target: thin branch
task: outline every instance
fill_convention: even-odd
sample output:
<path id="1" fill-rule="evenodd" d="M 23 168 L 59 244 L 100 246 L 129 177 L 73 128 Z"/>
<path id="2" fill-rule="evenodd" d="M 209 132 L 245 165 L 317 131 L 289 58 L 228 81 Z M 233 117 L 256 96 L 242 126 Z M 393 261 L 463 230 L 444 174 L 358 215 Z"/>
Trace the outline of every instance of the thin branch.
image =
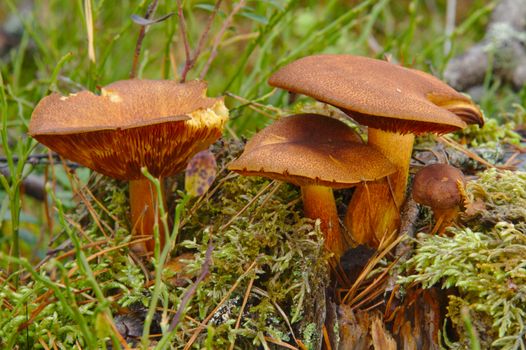
<path id="1" fill-rule="evenodd" d="M 46 197 L 45 188 L 45 182 L 43 178 L 39 176 L 33 175 L 29 175 L 24 177 L 21 184 L 23 191 L 23 193 L 39 201 L 44 201 Z M 10 170 L 6 167 L 0 167 L 0 174 L 8 179 L 11 177 Z"/>
<path id="2" fill-rule="evenodd" d="M 88 56 L 91 62 L 95 64 L 96 63 L 96 59 L 94 45 L 94 37 L 93 18 L 93 14 L 91 0 L 84 0 L 84 8 L 86 25 L 88 41 Z"/>
<path id="3" fill-rule="evenodd" d="M 61 157 L 56 153 L 52 153 L 51 155 L 45 154 L 33 154 L 26 157 L 25 162 L 27 164 L 33 165 L 33 166 L 46 164 L 51 164 L 53 160 L 57 162 L 61 162 Z M 5 157 L 0 157 L 0 168 L 5 168 L 9 166 L 7 164 L 9 160 Z M 76 163 L 67 161 L 66 163 L 68 167 L 73 168 L 77 168 L 81 166 Z M 16 155 L 11 158 L 14 163 L 18 163 L 20 158 Z"/>
<path id="4" fill-rule="evenodd" d="M 199 276 L 189 289 L 185 293 L 181 300 L 180 306 L 177 311 L 170 324 L 169 332 L 176 328 L 185 309 L 188 303 L 197 290 L 197 286 L 203 281 L 208 274 L 211 261 L 211 255 L 214 247 L 210 242 L 205 255 L 205 259 L 201 268 L 201 272 Z"/>
<path id="5" fill-rule="evenodd" d="M 451 147 L 461 152 L 470 158 L 485 166 L 489 168 L 495 168 L 503 170 L 514 170 L 514 166 L 496 165 L 491 163 L 487 161 L 483 158 L 479 156 L 475 153 L 447 136 L 439 136 L 435 138 L 438 142 L 446 145 Z"/>
<path id="6" fill-rule="evenodd" d="M 196 327 L 195 331 L 185 345 L 184 350 L 190 349 L 197 338 L 202 331 L 206 326 L 210 320 L 216 313 L 219 309 L 228 299 L 240 283 L 250 272 L 257 264 L 257 257 L 252 263 L 245 271 L 236 281 L 223 297 L 220 301 L 215 307 L 201 323 L 200 325 Z"/>
<path id="7" fill-rule="evenodd" d="M 220 46 L 222 38 L 227 30 L 230 26 L 232 22 L 235 15 L 245 6 L 246 0 L 240 0 L 233 9 L 229 15 L 225 20 L 219 32 L 216 36 L 214 42 L 209 58 L 205 66 L 201 72 L 199 79 L 204 79 L 213 61 L 217 55 L 218 51 L 218 47 Z"/>
<path id="8" fill-rule="evenodd" d="M 256 277 L 252 277 L 249 282 L 239 313 L 238 318 L 237 318 L 234 330 L 236 330 L 239 328 L 242 316 L 243 316 L 244 310 L 248 300 L 255 278 Z M 235 345 L 235 339 L 236 341 L 235 333 L 233 333 L 234 337 L 230 345 L 229 350 L 233 350 Z"/>
<path id="9" fill-rule="evenodd" d="M 134 54 L 131 72 L 130 73 L 130 80 L 136 77 L 137 73 L 139 58 L 142 46 L 142 43 L 144 39 L 146 32 L 147 25 L 142 25 L 138 36 Z M 144 17 L 147 20 L 152 16 L 156 9 L 158 4 L 158 0 L 153 0 L 149 6 Z"/>
<path id="10" fill-rule="evenodd" d="M 181 79 L 181 82 L 184 82 L 186 78 L 187 71 L 186 67 L 190 64 L 191 60 L 190 47 L 186 29 L 186 22 L 183 11 L 182 4 L 181 0 L 177 0 L 178 14 L 181 34 L 183 41 L 185 52 L 186 61 L 185 66 L 185 71 L 183 71 Z"/>
<path id="11" fill-rule="evenodd" d="M 217 0 L 213 10 L 209 17 L 206 25 L 204 30 L 199 39 L 198 44 L 189 60 L 187 58 L 181 77 L 181 82 L 185 81 L 188 73 L 194 66 L 196 62 L 204 47 L 204 45 L 214 19 L 217 13 L 222 2 L 222 0 Z"/>

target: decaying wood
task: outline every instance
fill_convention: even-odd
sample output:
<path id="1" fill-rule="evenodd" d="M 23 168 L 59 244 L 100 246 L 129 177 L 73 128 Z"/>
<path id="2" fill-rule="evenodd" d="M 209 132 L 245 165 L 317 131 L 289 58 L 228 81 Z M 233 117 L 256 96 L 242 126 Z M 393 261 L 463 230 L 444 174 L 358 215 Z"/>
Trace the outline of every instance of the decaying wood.
<path id="1" fill-rule="evenodd" d="M 383 320 L 381 320 L 379 316 L 375 315 L 371 321 L 370 330 L 372 338 L 372 342 L 374 350 L 396 350 L 397 346 L 396 342 L 386 329 Z"/>
<path id="2" fill-rule="evenodd" d="M 350 306 L 343 304 L 338 306 L 339 343 L 338 348 L 340 350 L 350 349 L 359 350 L 369 350 L 369 330 L 370 318 L 368 313 L 359 311 L 355 313 Z"/>
<path id="3" fill-rule="evenodd" d="M 440 300 L 443 298 L 438 289 L 433 288 L 429 289 L 412 288 L 407 293 L 401 304 L 387 317 L 392 326 L 392 330 L 398 344 L 401 349 L 416 350 L 432 350 L 439 349 L 439 334 L 444 316 L 440 306 Z"/>

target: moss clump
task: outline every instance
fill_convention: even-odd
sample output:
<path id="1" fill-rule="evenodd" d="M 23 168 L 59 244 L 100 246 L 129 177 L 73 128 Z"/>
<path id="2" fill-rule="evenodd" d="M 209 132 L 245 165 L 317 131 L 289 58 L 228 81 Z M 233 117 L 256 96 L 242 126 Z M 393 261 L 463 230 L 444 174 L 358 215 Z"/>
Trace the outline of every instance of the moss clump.
<path id="1" fill-rule="evenodd" d="M 326 258 L 319 229 L 314 229 L 312 221 L 302 218 L 297 189 L 289 185 L 276 183 L 262 194 L 257 195 L 270 181 L 261 178 L 237 177 L 222 185 L 219 191 L 192 216 L 181 232 L 185 237 L 196 237 L 181 243 L 186 249 L 196 250 L 196 259 L 188 265 L 190 270 L 197 274 L 203 261 L 208 241 L 212 240 L 216 248 L 212 255 L 213 263 L 209 277 L 199 287 L 188 314 L 200 320 L 209 313 L 244 272 L 255 262 L 255 268 L 240 282 L 238 287 L 229 299 L 230 305 L 217 311 L 206 332 L 213 332 L 212 348 L 223 348 L 237 334 L 236 344 L 241 348 L 251 348 L 264 342 L 263 334 L 280 341 L 295 343 L 287 322 L 291 322 L 295 337 L 301 339 L 302 334 L 309 334 L 307 343 L 317 343 L 321 335 L 319 328 L 315 333 L 310 325 L 319 319 L 318 311 L 325 303 L 324 292 L 327 281 Z M 250 278 L 255 281 L 238 329 L 233 331 Z M 229 224 L 230 219 L 235 215 L 239 216 Z M 242 211 L 245 206 L 252 201 L 252 205 Z"/>
<path id="2" fill-rule="evenodd" d="M 272 342 L 287 342 L 295 344 L 294 337 L 313 348 L 317 348 L 321 335 L 319 319 L 325 304 L 325 290 L 328 274 L 326 266 L 327 259 L 320 230 L 311 220 L 303 219 L 298 188 L 275 182 L 262 191 L 271 182 L 261 178 L 230 177 L 224 172 L 219 176 L 214 194 L 205 200 L 195 199 L 188 204 L 179 241 L 172 254 L 190 253 L 182 279 L 188 283 L 174 284 L 169 277 L 161 283 L 159 310 L 150 329 L 152 334 L 158 334 L 167 327 L 189 285 L 200 272 L 209 242 L 214 246 L 209 275 L 198 285 L 195 295 L 186 308 L 186 317 L 179 323 L 176 337 L 171 345 L 173 349 L 183 348 L 194 332 L 198 322 L 202 322 L 236 284 L 233 290 L 194 343 L 193 348 L 226 349 L 234 339 L 238 349 L 256 348 L 261 345 L 272 347 Z M 0 275 L 0 348 L 36 348 L 103 348 L 110 340 L 111 329 L 102 316 L 102 308 L 84 271 L 79 265 L 71 246 L 63 234 L 54 244 L 65 246 L 39 268 L 35 275 L 24 276 L 18 287 Z M 125 243 L 130 241 L 127 198 L 124 184 L 95 175 L 91 190 L 106 209 L 93 202 L 88 203 L 93 211 L 86 210 L 86 206 L 79 206 L 75 212 L 67 215 L 67 221 L 79 239 L 93 275 L 111 310 L 116 328 L 127 332 L 122 336 L 131 344 L 135 344 L 141 335 L 145 317 L 154 287 L 148 271 L 149 262 L 140 263 L 130 257 Z M 220 169 L 242 148 L 240 144 L 216 146 Z M 251 281 L 253 281 L 243 313 L 241 307 Z M 175 194 L 181 191 L 182 180 L 171 186 Z M 56 285 L 63 298 L 62 302 L 50 285 Z M 177 195 L 172 194 L 168 197 L 171 202 Z M 240 313 L 240 325 L 235 327 Z M 158 338 L 152 337 L 152 346 Z"/>
<path id="3" fill-rule="evenodd" d="M 499 171 L 495 169 L 489 169 L 479 175 L 479 180 L 467 183 L 467 191 L 469 202 L 465 217 L 469 221 L 469 225 L 477 229 L 483 230 L 485 226 L 492 225 L 502 221 L 513 223 L 521 232 L 526 232 L 526 172 Z"/>
<path id="4" fill-rule="evenodd" d="M 526 173 L 500 172 L 493 169 L 484 172 L 477 181 L 468 184 L 467 191 L 474 205 L 472 216 L 479 219 L 469 221 L 468 226 L 460 229 L 451 228 L 452 237 L 433 236 L 424 234 L 419 235 L 415 254 L 405 265 L 405 269 L 410 273 L 400 279 L 400 283 L 406 284 L 416 282 L 427 288 L 439 284 L 444 288 L 455 287 L 458 291 L 458 295 L 449 297 L 448 315 L 459 335 L 459 342 L 452 344 L 457 348 L 464 348 L 468 346 L 469 340 L 461 315 L 461 308 L 467 307 L 483 348 L 492 348 L 513 349 L 526 347 L 526 225 Z"/>
<path id="5" fill-rule="evenodd" d="M 469 140 L 471 146 L 476 148 L 481 147 L 494 147 L 499 144 L 507 143 L 515 145 L 519 145 L 521 141 L 521 137 L 518 133 L 514 131 L 517 126 L 514 121 L 507 121 L 503 123 L 495 119 L 487 119 L 483 127 L 481 128 L 475 125 L 471 125 L 463 130 L 461 135 Z"/>

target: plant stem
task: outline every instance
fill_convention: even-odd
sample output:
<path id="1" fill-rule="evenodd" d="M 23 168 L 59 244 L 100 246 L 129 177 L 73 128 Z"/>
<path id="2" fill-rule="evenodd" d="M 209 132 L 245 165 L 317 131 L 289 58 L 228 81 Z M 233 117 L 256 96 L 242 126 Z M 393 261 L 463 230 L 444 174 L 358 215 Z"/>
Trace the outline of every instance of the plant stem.
<path id="1" fill-rule="evenodd" d="M 133 60 L 132 67 L 130 74 L 130 79 L 136 78 L 140 53 L 145 35 L 147 26 L 141 26 L 137 40 L 136 46 L 135 48 Z M 151 4 L 149 5 L 144 18 L 148 19 L 152 16 L 156 9 L 158 4 L 158 0 L 153 0 Z"/>
<path id="2" fill-rule="evenodd" d="M 143 333 L 141 339 L 141 347 L 147 350 L 151 325 L 157 307 L 157 303 L 160 297 L 161 292 L 162 272 L 168 256 L 178 236 L 180 217 L 190 197 L 185 195 L 176 207 L 175 220 L 174 226 L 170 236 L 167 237 L 167 241 L 162 250 L 159 249 L 160 245 L 155 239 L 154 261 L 155 269 L 155 280 L 152 295 L 143 328 Z M 161 181 L 160 181 L 147 172 L 146 168 L 142 168 L 142 172 L 148 182 L 150 182 L 156 191 L 157 205 L 159 207 L 158 216 L 155 222 L 154 230 L 158 235 L 159 229 L 159 223 L 163 225 L 164 232 L 168 232 L 167 214 L 164 206 Z"/>
<path id="3" fill-rule="evenodd" d="M 200 37 L 196 48 L 191 56 L 189 55 L 189 45 L 186 33 L 183 38 L 185 44 L 185 51 L 187 55 L 184 68 L 181 74 L 181 82 L 185 82 L 188 73 L 194 66 L 196 62 L 204 47 L 205 42 L 216 14 L 217 13 L 222 2 L 222 0 L 217 0 L 213 10 L 209 17 L 205 28 Z M 185 25 L 184 15 L 179 1 L 178 6 L 180 20 L 180 24 L 182 33 L 185 32 L 186 24 Z M 187 47 L 188 51 L 186 51 Z"/>
<path id="4" fill-rule="evenodd" d="M 150 253 L 154 251 L 155 244 L 154 235 L 154 226 L 159 223 L 158 213 L 160 212 L 159 205 L 165 210 L 166 205 L 162 181 L 160 181 L 161 193 L 160 201 L 154 185 L 146 178 L 139 180 L 133 180 L 129 182 L 129 191 L 132 231 L 134 236 L 147 237 L 152 237 L 148 241 L 136 244 L 131 248 L 138 253 Z M 158 225 L 159 229 L 160 245 L 160 250 L 163 250 L 165 239 L 165 231 L 162 225 Z"/>

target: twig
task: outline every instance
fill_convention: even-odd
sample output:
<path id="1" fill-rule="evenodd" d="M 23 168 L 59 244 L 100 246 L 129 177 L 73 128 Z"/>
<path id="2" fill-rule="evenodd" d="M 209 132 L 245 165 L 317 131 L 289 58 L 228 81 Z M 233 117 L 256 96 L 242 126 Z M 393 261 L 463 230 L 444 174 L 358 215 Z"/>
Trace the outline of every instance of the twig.
<path id="1" fill-rule="evenodd" d="M 378 251 L 375 254 L 369 261 L 355 281 L 353 285 L 347 292 L 341 302 L 342 304 L 346 303 L 350 305 L 357 303 L 356 297 L 358 290 L 361 285 L 367 278 L 369 274 L 380 261 L 401 241 L 405 239 L 405 235 L 402 235 L 384 247 L 380 246 Z"/>
<path id="2" fill-rule="evenodd" d="M 84 0 L 84 6 L 86 26 L 88 39 L 88 56 L 91 62 L 95 64 L 96 63 L 96 59 L 94 45 L 94 37 L 93 18 L 93 14 L 91 0 Z"/>
<path id="3" fill-rule="evenodd" d="M 237 330 L 239 327 L 243 313 L 251 291 L 255 277 L 254 277 L 250 279 L 249 284 L 245 293 L 245 294 L 238 317 L 236 321 L 235 327 L 234 330 Z M 233 350 L 235 345 L 235 339 L 236 341 L 235 333 L 233 333 L 234 337 L 231 344 L 229 348 L 229 350 Z"/>
<path id="4" fill-rule="evenodd" d="M 132 68 L 130 74 L 130 79 L 136 78 L 137 73 L 138 63 L 141 49 L 143 40 L 145 36 L 147 25 L 143 25 L 140 29 L 134 53 Z M 145 19 L 149 19 L 152 16 L 156 9 L 158 4 L 158 0 L 153 0 L 149 6 L 144 17 Z"/>
<path id="5" fill-rule="evenodd" d="M 43 178 L 39 176 L 33 175 L 29 175 L 22 180 L 22 185 L 23 193 L 31 197 L 40 201 L 44 201 L 46 197 L 45 190 L 45 183 Z M 6 178 L 10 178 L 10 172 L 8 168 L 4 168 L 0 167 L 0 174 L 6 177 Z"/>
<path id="6" fill-rule="evenodd" d="M 131 350 L 126 341 L 122 336 L 116 326 L 114 322 L 106 313 L 101 313 L 104 318 L 107 324 L 109 325 L 120 344 L 125 350 Z"/>
<path id="7" fill-rule="evenodd" d="M 447 145 L 463 153 L 470 158 L 489 168 L 495 168 L 503 170 L 513 170 L 513 167 L 509 166 L 499 165 L 495 165 L 487 161 L 473 152 L 467 149 L 452 139 L 446 136 L 440 136 L 435 139 L 443 144 Z"/>
<path id="8" fill-rule="evenodd" d="M 224 93 L 228 96 L 233 98 L 243 103 L 243 105 L 236 108 L 244 107 L 242 106 L 247 105 L 252 105 L 258 107 L 262 109 L 265 109 L 275 113 L 279 115 L 285 115 L 289 113 L 287 111 L 270 105 L 266 105 L 258 102 L 257 101 L 261 100 L 264 98 L 259 98 L 256 100 L 250 100 L 230 92 L 229 92 Z M 264 96 L 262 97 L 268 97 L 272 95 L 276 90 L 277 89 L 273 89 L 272 91 Z"/>
<path id="9" fill-rule="evenodd" d="M 217 0 L 213 10 L 209 17 L 205 28 L 203 32 L 200 37 L 198 44 L 189 60 L 187 55 L 187 59 L 183 71 L 181 74 L 181 82 L 185 81 L 188 73 L 194 66 L 197 59 L 201 53 L 204 47 L 204 45 L 214 19 L 217 13 L 222 2 L 222 0 Z M 180 14 L 180 18 L 184 19 L 184 15 L 181 10 Z M 184 41 L 188 44 L 187 40 Z"/>
<path id="10" fill-rule="evenodd" d="M 181 0 L 177 0 L 178 13 L 180 29 L 183 42 L 185 51 L 186 62 L 185 63 L 185 71 L 183 71 L 180 82 L 184 82 L 186 78 L 187 71 L 187 67 L 190 64 L 191 60 L 190 47 L 186 29 L 186 22 L 183 11 L 182 4 Z"/>
<path id="11" fill-rule="evenodd" d="M 173 331 L 177 326 L 184 311 L 188 303 L 197 289 L 197 287 L 205 278 L 208 275 L 211 261 L 211 255 L 214 248 L 210 241 L 206 252 L 204 261 L 201 268 L 201 272 L 199 276 L 189 289 L 187 290 L 182 298 L 178 309 L 170 324 L 169 332 Z"/>
<path id="12" fill-rule="evenodd" d="M 304 348 L 302 343 L 295 335 L 295 333 L 285 311 L 281 308 L 277 302 L 272 299 L 267 292 L 257 287 L 253 287 L 253 289 L 254 293 L 258 294 L 264 297 L 269 299 L 269 300 L 273 305 L 276 310 L 281 316 L 287 325 L 289 329 L 289 331 L 292 337 L 298 346 L 303 349 Z"/>
<path id="13" fill-rule="evenodd" d="M 45 164 L 51 164 L 55 161 L 60 161 L 61 157 L 57 154 L 53 152 L 51 155 L 45 154 L 37 154 L 29 155 L 25 160 L 26 164 L 36 165 Z M 0 168 L 4 168 L 7 167 L 8 159 L 5 157 L 0 157 Z M 67 166 L 70 168 L 76 168 L 81 166 L 77 163 L 66 161 Z M 19 162 L 19 156 L 13 156 L 11 160 L 15 163 Z"/>
<path id="14" fill-rule="evenodd" d="M 285 342 L 278 339 L 277 339 L 267 336 L 262 337 L 267 341 L 277 345 L 283 348 L 289 349 L 292 350 L 298 350 L 299 348 L 293 346 Z"/>
<path id="15" fill-rule="evenodd" d="M 248 275 L 257 264 L 257 259 L 252 262 L 252 263 L 248 268 L 236 281 L 220 301 L 204 320 L 196 329 L 189 340 L 184 346 L 184 350 L 190 349 L 197 338 L 202 331 L 210 320 L 216 313 L 221 306 L 227 301 L 230 296 L 234 291 L 242 280 Z"/>
<path id="16" fill-rule="evenodd" d="M 226 31 L 231 24 L 235 15 L 245 6 L 246 0 L 240 0 L 233 9 L 229 15 L 225 20 L 220 30 L 216 36 L 214 42 L 210 56 L 199 76 L 200 79 L 204 79 L 213 61 L 217 55 L 219 46 L 221 42 L 223 36 Z"/>
<path id="17" fill-rule="evenodd" d="M 277 180 L 273 180 L 256 194 L 244 207 L 233 216 L 230 219 L 227 223 L 222 226 L 221 225 L 220 231 L 224 231 L 231 224 L 243 213 L 254 204 L 254 202 L 268 190 L 272 185 L 278 186 L 282 183 L 275 181 Z"/>

